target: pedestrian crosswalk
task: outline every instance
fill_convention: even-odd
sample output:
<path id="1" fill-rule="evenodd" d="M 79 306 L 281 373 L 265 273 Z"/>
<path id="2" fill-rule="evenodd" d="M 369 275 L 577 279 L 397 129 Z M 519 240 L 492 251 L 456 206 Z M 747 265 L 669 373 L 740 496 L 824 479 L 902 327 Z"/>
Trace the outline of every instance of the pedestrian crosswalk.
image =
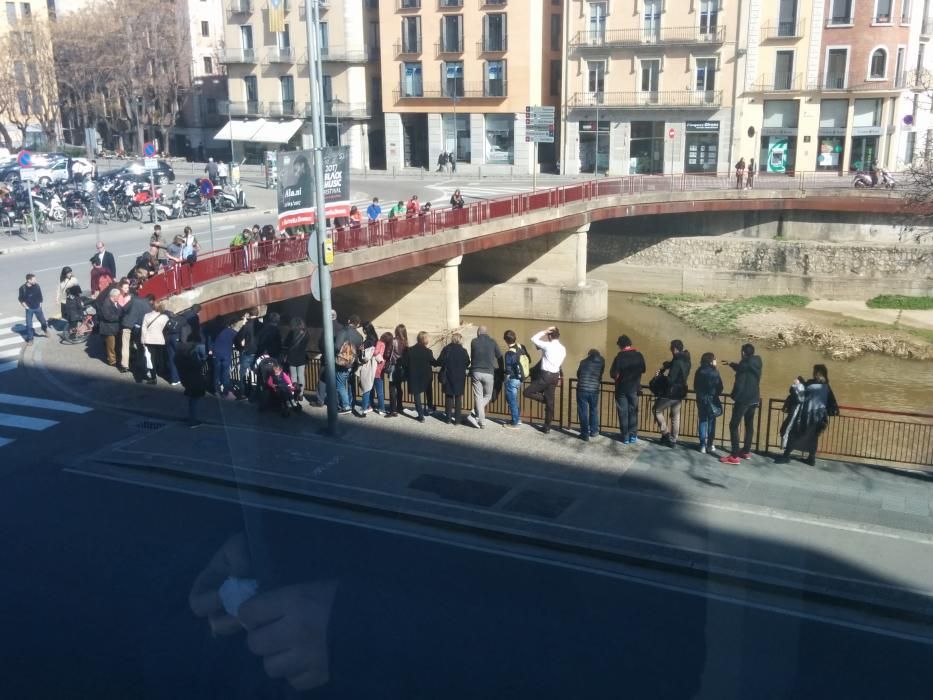
<path id="1" fill-rule="evenodd" d="M 436 199 L 432 201 L 437 204 L 447 203 L 455 190 L 459 189 L 461 194 L 467 202 L 478 200 L 494 199 L 519 194 L 525 194 L 530 192 L 532 188 L 531 183 L 511 182 L 499 185 L 486 182 L 479 182 L 475 183 L 467 183 L 462 185 L 444 184 L 429 186 L 442 194 Z"/>
<path id="2" fill-rule="evenodd" d="M 94 409 L 87 406 L 63 401 L 46 399 L 25 395 L 0 393 L 0 444 L 0 448 L 12 443 L 22 434 L 28 434 L 43 431 L 58 425 L 65 415 L 77 415 L 89 413 Z"/>
<path id="3" fill-rule="evenodd" d="M 17 369 L 22 348 L 24 344 L 24 338 L 25 322 L 22 316 L 0 315 L 0 374 Z M 38 321 L 33 321 L 33 329 L 39 329 L 40 325 Z"/>

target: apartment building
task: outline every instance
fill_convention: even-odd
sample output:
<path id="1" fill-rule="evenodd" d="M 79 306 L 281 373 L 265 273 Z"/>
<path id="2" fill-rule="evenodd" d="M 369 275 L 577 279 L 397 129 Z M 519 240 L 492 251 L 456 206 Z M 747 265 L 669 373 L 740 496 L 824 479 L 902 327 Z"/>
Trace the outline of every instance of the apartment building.
<path id="1" fill-rule="evenodd" d="M 212 146 L 219 149 L 227 139 L 237 159 L 261 160 L 264 151 L 286 148 L 309 148 L 312 144 L 309 107 L 311 103 L 307 43 L 307 3 L 296 0 L 283 0 L 278 11 L 267 0 L 225 0 L 223 44 L 218 57 L 227 70 L 229 99 L 219 106 L 220 112 L 230 118 L 230 125 L 219 132 Z M 328 144 L 349 146 L 352 169 L 384 167 L 385 140 L 381 112 L 381 79 L 379 67 L 379 16 L 377 0 L 320 0 L 319 40 L 323 59 L 323 84 L 326 140 Z"/>
<path id="2" fill-rule="evenodd" d="M 566 59 L 563 102 L 565 126 L 561 149 L 564 171 L 620 174 L 693 173 L 714 172 L 728 168 L 734 91 L 736 37 L 740 2 L 653 0 L 567 0 Z"/>
<path id="3" fill-rule="evenodd" d="M 472 170 L 532 173 L 533 145 L 525 142 L 525 106 L 560 104 L 561 42 L 548 41 L 552 26 L 560 38 L 563 7 L 561 0 L 382 0 L 379 9 L 382 38 L 382 95 L 386 132 L 386 160 L 389 168 L 434 168 L 440 152 L 454 153 L 460 170 Z M 541 147 L 537 158 L 547 168 L 556 165 L 556 148 Z"/>

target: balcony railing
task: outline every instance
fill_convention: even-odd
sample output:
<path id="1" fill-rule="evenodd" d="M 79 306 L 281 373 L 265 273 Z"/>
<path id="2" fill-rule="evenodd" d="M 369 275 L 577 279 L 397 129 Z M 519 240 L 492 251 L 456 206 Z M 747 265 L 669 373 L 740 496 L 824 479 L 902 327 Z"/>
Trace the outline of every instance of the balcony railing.
<path id="1" fill-rule="evenodd" d="M 823 80 L 820 85 L 821 88 L 827 90 L 843 90 L 847 89 L 847 82 L 845 74 L 829 73 L 825 75 Z"/>
<path id="2" fill-rule="evenodd" d="M 435 56 L 440 57 L 450 55 L 457 55 L 463 53 L 463 43 L 460 41 L 446 41 L 446 42 L 435 43 Z"/>
<path id="3" fill-rule="evenodd" d="M 421 0 L 397 0 L 397 10 L 417 10 L 421 8 Z"/>
<path id="4" fill-rule="evenodd" d="M 223 114 L 227 114 L 231 116 L 263 116 L 264 112 L 264 104 L 259 101 L 220 101 L 218 104 L 218 111 Z"/>
<path id="5" fill-rule="evenodd" d="M 463 5 L 463 0 L 438 0 L 438 7 L 443 10 L 461 8 Z"/>
<path id="6" fill-rule="evenodd" d="M 422 50 L 422 41 L 420 39 L 413 41 L 398 42 L 394 45 L 395 49 L 395 57 L 398 58 L 406 56 L 416 56 L 421 54 Z"/>
<path id="7" fill-rule="evenodd" d="M 885 15 L 880 14 L 873 17 L 873 24 L 892 24 L 892 17 L 890 13 Z"/>
<path id="8" fill-rule="evenodd" d="M 724 42 L 725 34 L 725 26 L 714 27 L 710 32 L 702 32 L 695 26 L 688 27 L 663 27 L 656 29 L 629 29 L 587 30 L 579 31 L 570 42 L 570 48 L 575 49 L 596 48 L 641 47 L 655 45 L 677 45 L 720 44 Z"/>
<path id="9" fill-rule="evenodd" d="M 267 61 L 270 63 L 293 63 L 295 60 L 295 50 L 291 47 L 273 47 L 268 50 L 267 55 Z"/>
<path id="10" fill-rule="evenodd" d="M 253 9 L 252 0 L 230 0 L 228 7 L 228 15 L 233 16 L 237 15 L 250 14 Z"/>
<path id="11" fill-rule="evenodd" d="M 577 92 L 571 97 L 570 106 L 575 108 L 592 107 L 661 108 L 704 107 L 719 107 L 722 102 L 722 90 L 713 90 L 711 91 L 648 91 L 592 93 L 588 92 Z"/>
<path id="12" fill-rule="evenodd" d="M 772 74 L 763 74 L 754 86 L 755 90 L 761 92 L 775 92 L 797 90 L 802 89 L 802 75 L 783 72 L 779 72 Z"/>
<path id="13" fill-rule="evenodd" d="M 256 62 L 256 49 L 229 48 L 221 50 L 219 58 L 221 63 L 227 64 L 252 63 Z"/>
<path id="14" fill-rule="evenodd" d="M 508 97 L 507 81 L 487 81 L 484 83 L 464 84 L 461 94 L 455 94 L 447 86 L 433 87 L 422 87 L 419 94 L 411 94 L 402 85 L 392 93 L 395 101 L 414 99 L 438 100 L 467 99 L 496 99 Z"/>
<path id="15" fill-rule="evenodd" d="M 802 37 L 806 19 L 801 19 L 795 22 L 790 21 L 765 24 L 762 28 L 762 40 L 798 39 Z"/>
<path id="16" fill-rule="evenodd" d="M 287 100 L 287 101 L 267 103 L 266 110 L 266 115 L 274 117 L 288 117 L 297 116 L 299 113 L 294 100 Z"/>
<path id="17" fill-rule="evenodd" d="M 499 8 L 504 6 L 507 4 L 507 0 L 478 0 L 480 9 L 494 7 Z"/>
<path id="18" fill-rule="evenodd" d="M 335 100 L 324 102 L 324 116 L 334 118 L 351 120 L 358 119 L 367 119 L 371 117 L 373 112 L 372 105 L 368 103 L 349 103 Z M 305 110 L 306 116 L 310 117 L 311 104 L 307 104 Z"/>
<path id="19" fill-rule="evenodd" d="M 933 18 L 924 18 L 921 27 L 921 34 L 927 36 L 933 35 Z"/>
<path id="20" fill-rule="evenodd" d="M 321 47 L 321 56 L 323 61 L 334 62 L 357 63 L 365 63 L 369 58 L 367 51 L 363 49 L 350 49 L 343 47 L 328 46 L 326 47 Z"/>
<path id="21" fill-rule="evenodd" d="M 838 15 L 830 17 L 827 21 L 827 27 L 840 26 L 847 26 L 853 24 L 853 16 L 850 14 L 846 15 Z"/>
<path id="22" fill-rule="evenodd" d="M 488 54 L 505 53 L 508 49 L 508 38 L 506 34 L 502 36 L 484 37 L 482 41 L 477 42 L 477 54 Z"/>

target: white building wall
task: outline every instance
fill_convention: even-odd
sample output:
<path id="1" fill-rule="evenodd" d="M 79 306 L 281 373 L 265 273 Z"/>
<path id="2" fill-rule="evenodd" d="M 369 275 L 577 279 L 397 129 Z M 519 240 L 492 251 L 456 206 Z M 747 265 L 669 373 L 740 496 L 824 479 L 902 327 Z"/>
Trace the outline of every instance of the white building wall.
<path id="1" fill-rule="evenodd" d="M 404 136 L 402 124 L 401 114 L 387 112 L 384 116 L 385 126 L 386 148 L 386 163 L 388 171 L 397 170 L 401 170 L 404 166 Z"/>

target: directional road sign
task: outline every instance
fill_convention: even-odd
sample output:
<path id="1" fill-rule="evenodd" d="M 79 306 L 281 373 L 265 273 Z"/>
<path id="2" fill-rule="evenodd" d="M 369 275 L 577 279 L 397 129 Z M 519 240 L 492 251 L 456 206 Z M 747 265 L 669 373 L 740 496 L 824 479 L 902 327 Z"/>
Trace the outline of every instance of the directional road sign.
<path id="1" fill-rule="evenodd" d="M 525 111 L 525 141 L 537 143 L 554 143 L 555 118 L 555 108 L 552 106 L 526 106 Z"/>

